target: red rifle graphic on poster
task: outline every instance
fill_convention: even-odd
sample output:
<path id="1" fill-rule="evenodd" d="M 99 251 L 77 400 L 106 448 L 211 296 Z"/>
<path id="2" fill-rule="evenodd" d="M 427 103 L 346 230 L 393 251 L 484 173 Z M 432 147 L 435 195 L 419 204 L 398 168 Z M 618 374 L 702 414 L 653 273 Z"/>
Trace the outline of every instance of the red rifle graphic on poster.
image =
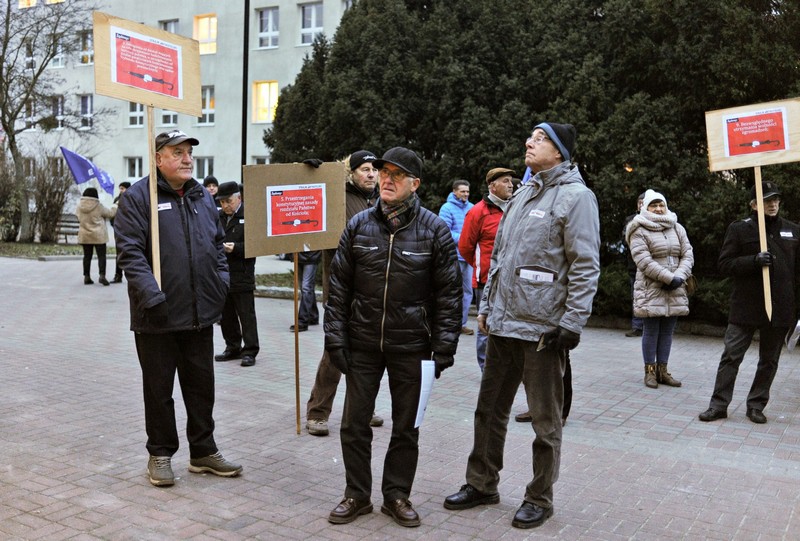
<path id="1" fill-rule="evenodd" d="M 182 89 L 179 82 L 182 80 L 181 47 L 146 36 L 141 35 L 119 28 L 111 27 L 112 66 L 111 73 L 114 82 L 182 99 Z"/>
<path id="2" fill-rule="evenodd" d="M 295 185 L 273 186 L 267 187 L 267 237 L 305 233 L 322 232 L 326 231 L 325 190 L 325 184 L 312 184 L 310 185 Z"/>
<path id="3" fill-rule="evenodd" d="M 725 141 L 725 157 L 776 151 L 788 149 L 788 126 L 786 120 L 787 113 L 785 107 L 725 116 L 723 134 Z"/>

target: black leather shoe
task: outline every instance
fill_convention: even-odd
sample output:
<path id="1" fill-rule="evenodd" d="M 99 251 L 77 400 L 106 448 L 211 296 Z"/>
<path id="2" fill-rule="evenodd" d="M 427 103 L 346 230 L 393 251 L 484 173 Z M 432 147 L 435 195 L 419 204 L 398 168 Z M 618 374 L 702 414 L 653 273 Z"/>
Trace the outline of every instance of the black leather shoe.
<path id="1" fill-rule="evenodd" d="M 308 330 L 308 327 L 309 326 L 300 324 L 298 327 L 297 332 L 303 332 Z M 291 325 L 290 327 L 290 331 L 293 332 L 295 331 L 295 325 Z"/>
<path id="2" fill-rule="evenodd" d="M 754 423 L 759 424 L 763 424 L 767 422 L 767 418 L 766 417 L 761 410 L 752 408 L 748 408 L 746 414 L 747 417 Z"/>
<path id="3" fill-rule="evenodd" d="M 408 499 L 401 498 L 390 502 L 384 502 L 381 508 L 381 513 L 391 516 L 396 523 L 405 527 L 416 527 L 420 525 L 420 520 L 419 516 Z"/>
<path id="4" fill-rule="evenodd" d="M 459 510 L 472 508 L 481 505 L 499 504 L 500 498 L 498 493 L 487 494 L 479 491 L 469 484 L 464 484 L 458 492 L 446 497 L 443 505 L 445 509 L 454 510 Z"/>
<path id="5" fill-rule="evenodd" d="M 546 520 L 552 516 L 553 512 L 553 508 L 544 508 L 530 502 L 524 501 L 516 513 L 512 522 L 512 526 L 516 528 L 526 529 L 541 526 Z"/>
<path id="6" fill-rule="evenodd" d="M 705 411 L 699 414 L 698 419 L 704 422 L 708 422 L 727 418 L 727 412 L 722 410 L 717 410 L 710 407 Z"/>
<path id="7" fill-rule="evenodd" d="M 242 357 L 241 366 L 246 367 L 254 366 L 256 362 L 255 358 L 252 356 L 246 355 Z"/>
<path id="8" fill-rule="evenodd" d="M 234 352 L 226 349 L 223 353 L 215 356 L 215 361 L 221 362 L 239 359 L 241 358 L 241 352 Z"/>
<path id="9" fill-rule="evenodd" d="M 333 524 L 346 524 L 354 521 L 359 516 L 372 513 L 373 509 L 372 503 L 368 500 L 358 500 L 351 498 L 344 498 L 329 515 L 328 521 Z"/>

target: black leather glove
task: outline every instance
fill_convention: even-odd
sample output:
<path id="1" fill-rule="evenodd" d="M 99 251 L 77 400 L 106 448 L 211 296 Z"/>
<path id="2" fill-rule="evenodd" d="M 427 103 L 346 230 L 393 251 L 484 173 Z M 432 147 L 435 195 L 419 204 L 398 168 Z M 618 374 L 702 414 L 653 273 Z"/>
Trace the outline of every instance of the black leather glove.
<path id="1" fill-rule="evenodd" d="M 351 363 L 351 356 L 349 350 L 345 348 L 336 348 L 327 350 L 331 363 L 343 374 L 347 374 L 349 371 L 349 367 Z"/>
<path id="2" fill-rule="evenodd" d="M 675 276 L 672 280 L 670 284 L 666 284 L 662 286 L 662 290 L 671 291 L 676 289 L 683 285 L 684 281 L 682 278 Z"/>
<path id="3" fill-rule="evenodd" d="M 313 158 L 309 158 L 302 161 L 302 163 L 311 166 L 315 168 L 319 168 L 320 164 L 325 163 L 321 160 Z"/>
<path id="4" fill-rule="evenodd" d="M 448 368 L 454 365 L 454 357 L 451 355 L 435 353 L 434 351 L 432 358 L 435 363 L 435 378 L 438 379 L 443 371 Z"/>
<path id="5" fill-rule="evenodd" d="M 144 310 L 144 314 L 147 320 L 153 325 L 159 327 L 166 325 L 168 321 L 169 309 L 168 305 L 166 301 L 162 301 L 162 302 Z"/>
<path id="6" fill-rule="evenodd" d="M 754 263 L 758 266 L 764 267 L 765 266 L 772 266 L 774 260 L 774 256 L 769 252 L 760 252 L 754 256 Z"/>
<path id="7" fill-rule="evenodd" d="M 580 334 L 571 331 L 559 326 L 555 330 L 545 333 L 542 338 L 544 346 L 552 349 L 561 350 L 571 350 L 577 347 L 580 341 Z"/>

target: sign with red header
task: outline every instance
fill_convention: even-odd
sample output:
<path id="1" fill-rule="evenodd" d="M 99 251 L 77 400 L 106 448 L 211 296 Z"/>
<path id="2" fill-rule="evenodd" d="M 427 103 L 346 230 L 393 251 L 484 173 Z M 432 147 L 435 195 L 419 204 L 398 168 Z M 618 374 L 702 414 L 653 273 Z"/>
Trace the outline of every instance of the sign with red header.
<path id="1" fill-rule="evenodd" d="M 800 99 L 783 100 L 705 112 L 705 116 L 708 145 L 709 167 L 710 171 L 716 171 L 800 161 Z"/>
<path id="2" fill-rule="evenodd" d="M 113 38 L 110 43 L 112 48 L 111 57 L 112 66 L 111 71 L 112 81 L 118 83 L 181 99 L 183 94 L 182 79 L 181 48 L 177 45 L 172 44 L 117 27 L 111 26 Z"/>
<path id="3" fill-rule="evenodd" d="M 754 154 L 788 149 L 788 133 L 787 112 L 785 107 L 777 108 L 740 114 L 725 115 L 725 150 L 726 156 L 735 156 L 747 154 Z"/>
<path id="4" fill-rule="evenodd" d="M 322 232 L 326 231 L 325 184 L 309 184 L 307 185 L 280 185 L 267 187 L 267 237 L 305 233 Z"/>

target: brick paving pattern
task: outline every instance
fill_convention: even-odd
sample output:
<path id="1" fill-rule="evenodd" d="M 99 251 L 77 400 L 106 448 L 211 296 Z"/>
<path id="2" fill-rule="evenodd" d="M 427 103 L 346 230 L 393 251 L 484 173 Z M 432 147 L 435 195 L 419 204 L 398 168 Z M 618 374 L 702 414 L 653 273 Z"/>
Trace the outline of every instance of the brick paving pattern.
<path id="1" fill-rule="evenodd" d="M 262 350 L 255 368 L 241 368 L 237 362 L 216 363 L 216 440 L 225 457 L 245 465 L 242 477 L 230 479 L 188 473 L 184 410 L 177 385 L 175 395 L 182 447 L 173 459 L 177 485 L 160 489 L 148 483 L 140 371 L 130 330 L 125 285 L 83 286 L 79 261 L 40 261 L 0 258 L 4 289 L 0 304 L 0 539 L 51 540 L 432 539 L 566 539 L 571 540 L 674 539 L 767 540 L 800 539 L 800 353 L 784 353 L 767 410 L 768 424 L 755 425 L 745 418 L 745 401 L 757 355 L 752 349 L 743 363 L 728 420 L 705 424 L 696 419 L 708 404 L 722 339 L 681 334 L 675 338 L 670 369 L 684 387 L 645 389 L 639 339 L 624 337 L 622 330 L 588 328 L 572 358 L 576 399 L 564 435 L 561 476 L 555 487 L 555 515 L 540 528 L 524 531 L 509 526 L 530 477 L 532 427 L 511 421 L 498 505 L 455 512 L 442 509 L 442 498 L 460 488 L 472 439 L 472 419 L 480 376 L 474 353 L 474 337 L 463 336 L 455 364 L 436 383 L 420 437 L 421 456 L 411 500 L 423 519 L 420 528 L 404 529 L 377 511 L 348 525 L 333 526 L 325 520 L 344 492 L 344 475 L 338 436 L 344 392 L 341 384 L 331 420 L 331 435 L 323 439 L 296 432 L 292 301 L 268 298 L 256 299 Z M 321 326 L 300 334 L 300 397 L 303 410 L 323 344 Z M 390 432 L 390 398 L 385 379 L 376 409 L 388 422 L 375 430 L 373 503 L 379 506 L 382 461 Z M 224 348 L 218 327 L 214 328 L 218 352 Z M 526 408 L 518 392 L 514 413 Z"/>

